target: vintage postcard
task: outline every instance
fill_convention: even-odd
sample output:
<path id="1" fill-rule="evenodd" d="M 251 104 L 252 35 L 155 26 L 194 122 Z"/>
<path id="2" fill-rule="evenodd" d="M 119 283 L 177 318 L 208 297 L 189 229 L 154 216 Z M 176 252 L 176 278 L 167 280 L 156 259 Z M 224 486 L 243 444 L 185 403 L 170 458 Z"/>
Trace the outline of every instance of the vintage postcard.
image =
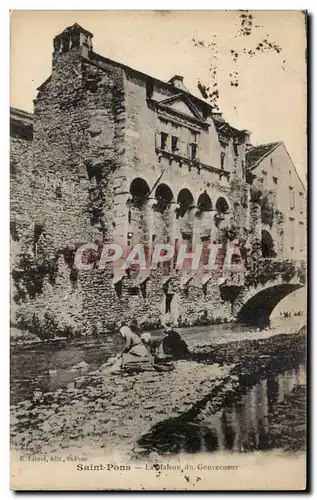
<path id="1" fill-rule="evenodd" d="M 15 11 L 11 12 L 10 213 L 11 284 L 11 489 L 20 490 L 302 490 L 306 489 L 306 179 L 306 12 L 297 11 L 239 11 Z"/>

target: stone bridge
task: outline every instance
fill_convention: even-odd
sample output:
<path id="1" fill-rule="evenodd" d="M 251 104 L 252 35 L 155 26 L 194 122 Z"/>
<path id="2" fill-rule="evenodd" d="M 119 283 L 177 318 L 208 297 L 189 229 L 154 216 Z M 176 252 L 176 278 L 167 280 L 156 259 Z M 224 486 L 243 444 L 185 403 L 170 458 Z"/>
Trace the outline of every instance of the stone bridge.
<path id="1" fill-rule="evenodd" d="M 233 313 L 238 321 L 251 325 L 257 325 L 261 327 L 268 325 L 270 316 L 274 309 L 281 300 L 289 294 L 300 288 L 305 287 L 305 271 L 302 263 L 290 261 L 268 261 L 265 259 L 260 259 L 246 275 L 246 279 L 245 288 L 238 297 L 233 306 Z"/>

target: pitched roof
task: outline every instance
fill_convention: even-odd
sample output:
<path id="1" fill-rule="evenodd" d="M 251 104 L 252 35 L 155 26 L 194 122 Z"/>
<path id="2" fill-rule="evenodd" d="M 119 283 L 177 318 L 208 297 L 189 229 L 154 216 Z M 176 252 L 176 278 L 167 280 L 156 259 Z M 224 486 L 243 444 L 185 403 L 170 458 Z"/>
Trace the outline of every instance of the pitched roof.
<path id="1" fill-rule="evenodd" d="M 71 26 L 66 27 L 62 33 L 62 34 L 76 32 L 76 31 L 81 32 L 91 37 L 95 36 L 90 32 L 86 30 L 81 26 L 77 23 L 75 23 Z"/>
<path id="2" fill-rule="evenodd" d="M 17 108 L 11 107 L 10 108 L 10 117 L 11 119 L 15 119 L 27 122 L 28 123 L 32 123 L 33 119 L 33 114 L 29 112 Z"/>
<path id="3" fill-rule="evenodd" d="M 258 146 L 252 147 L 246 152 L 246 161 L 248 170 L 253 170 L 263 159 L 265 157 L 276 149 L 276 147 L 280 145 L 282 143 L 280 142 L 272 142 L 274 143 L 263 144 Z"/>
<path id="4" fill-rule="evenodd" d="M 239 130 L 230 125 L 229 123 L 224 120 L 225 119 L 216 115 L 213 115 L 213 121 L 216 129 L 218 133 L 231 136 L 231 135 L 240 136 L 250 135 L 250 132 L 244 129 L 243 130 Z"/>
<path id="5" fill-rule="evenodd" d="M 30 141 L 33 139 L 33 114 L 26 111 L 11 107 L 10 108 L 10 137 L 13 137 Z"/>

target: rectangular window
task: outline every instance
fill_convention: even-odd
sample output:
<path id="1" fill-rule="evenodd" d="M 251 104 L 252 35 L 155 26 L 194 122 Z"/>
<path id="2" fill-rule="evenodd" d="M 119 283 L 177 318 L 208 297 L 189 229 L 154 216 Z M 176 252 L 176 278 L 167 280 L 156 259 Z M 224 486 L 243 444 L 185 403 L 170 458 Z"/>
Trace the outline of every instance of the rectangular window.
<path id="1" fill-rule="evenodd" d="M 190 159 L 194 160 L 197 159 L 197 144 L 193 143 L 191 143 L 190 146 Z"/>
<path id="2" fill-rule="evenodd" d="M 290 209 L 294 209 L 295 207 L 295 193 L 293 187 L 290 187 L 289 190 L 289 197 Z"/>
<path id="3" fill-rule="evenodd" d="M 276 186 L 278 183 L 278 178 L 277 177 L 273 177 L 273 182 Z"/>
<path id="4" fill-rule="evenodd" d="M 163 132 L 161 132 L 160 137 L 161 137 L 160 146 L 161 149 L 164 150 L 166 149 L 167 145 L 168 134 Z"/>
<path id="5" fill-rule="evenodd" d="M 299 228 L 300 246 L 300 251 L 302 251 L 304 250 L 305 240 L 305 229 L 304 224 L 301 220 L 299 223 Z"/>
<path id="6" fill-rule="evenodd" d="M 293 250 L 294 250 L 295 239 L 294 222 L 294 218 L 290 217 L 289 219 L 290 223 L 290 249 Z"/>
<path id="7" fill-rule="evenodd" d="M 225 152 L 221 152 L 221 168 L 223 171 L 224 167 L 225 157 Z"/>
<path id="8" fill-rule="evenodd" d="M 175 153 L 179 150 L 178 145 L 178 141 L 179 141 L 178 137 L 174 136 L 172 136 L 171 143 L 171 148 L 173 153 Z"/>
<path id="9" fill-rule="evenodd" d="M 299 192 L 299 203 L 300 213 L 303 213 L 304 209 L 304 196 L 302 192 Z"/>
<path id="10" fill-rule="evenodd" d="M 238 146 L 237 142 L 236 144 L 235 142 L 233 145 L 234 153 L 234 155 L 237 156 L 239 155 Z"/>

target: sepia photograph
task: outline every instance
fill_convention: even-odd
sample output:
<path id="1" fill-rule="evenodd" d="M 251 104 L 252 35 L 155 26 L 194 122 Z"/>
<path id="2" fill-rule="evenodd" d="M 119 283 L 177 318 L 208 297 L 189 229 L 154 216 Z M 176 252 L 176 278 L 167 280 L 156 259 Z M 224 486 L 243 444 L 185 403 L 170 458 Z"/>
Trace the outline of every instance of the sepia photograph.
<path id="1" fill-rule="evenodd" d="M 120 11 L 35 11 L 12 10 L 10 18 L 11 95 L 10 100 L 10 449 L 12 490 L 145 490 L 190 491 L 306 490 L 307 403 L 306 384 L 307 360 L 307 12 L 298 10 Z"/>

